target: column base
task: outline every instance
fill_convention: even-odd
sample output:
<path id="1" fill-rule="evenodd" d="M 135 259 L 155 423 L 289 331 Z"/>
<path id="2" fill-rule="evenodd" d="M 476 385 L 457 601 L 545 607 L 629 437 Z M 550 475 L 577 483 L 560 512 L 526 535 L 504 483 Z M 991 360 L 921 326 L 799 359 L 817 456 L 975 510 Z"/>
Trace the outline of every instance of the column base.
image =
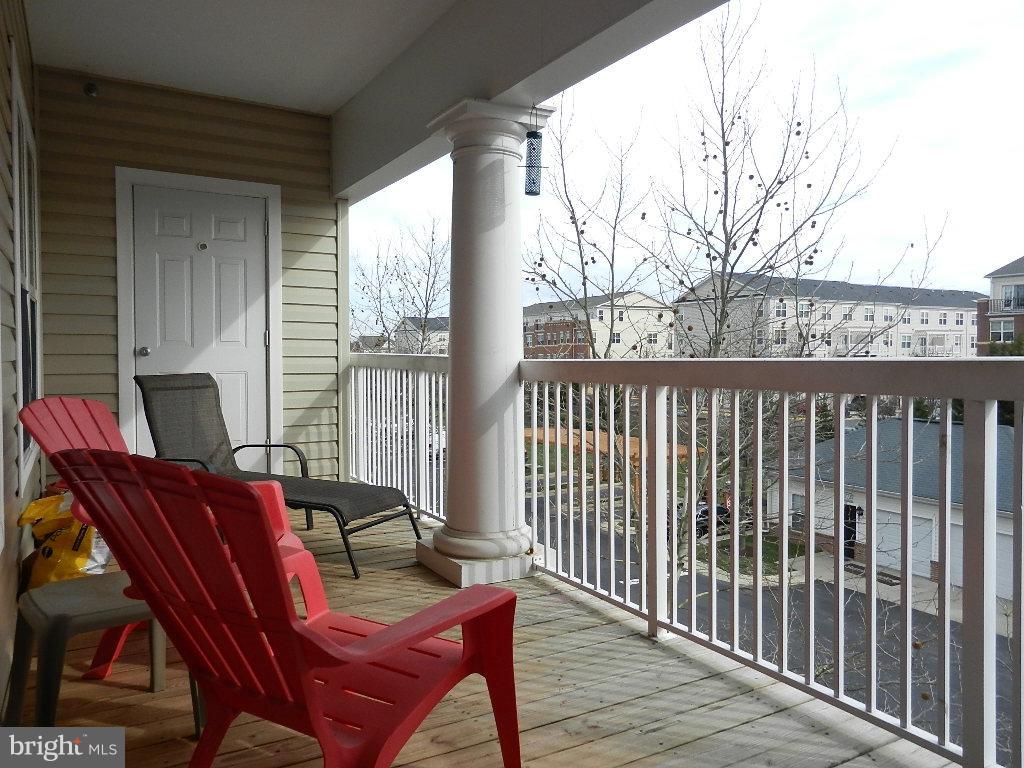
<path id="1" fill-rule="evenodd" d="M 454 585 L 462 588 L 478 584 L 491 584 L 523 578 L 530 574 L 533 563 L 533 556 L 526 554 L 490 559 L 463 559 L 451 557 L 436 550 L 431 540 L 424 539 L 417 542 L 416 547 L 417 561 Z"/>

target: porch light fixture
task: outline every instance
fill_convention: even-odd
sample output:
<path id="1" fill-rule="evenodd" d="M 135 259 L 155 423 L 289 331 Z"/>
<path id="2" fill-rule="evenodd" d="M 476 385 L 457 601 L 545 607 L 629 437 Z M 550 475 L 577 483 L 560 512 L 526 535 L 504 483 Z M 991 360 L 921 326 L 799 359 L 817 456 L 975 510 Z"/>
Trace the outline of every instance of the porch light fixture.
<path id="1" fill-rule="evenodd" d="M 525 195 L 530 196 L 539 196 L 541 184 L 541 169 L 542 136 L 539 130 L 529 130 L 526 135 L 526 158 Z"/>

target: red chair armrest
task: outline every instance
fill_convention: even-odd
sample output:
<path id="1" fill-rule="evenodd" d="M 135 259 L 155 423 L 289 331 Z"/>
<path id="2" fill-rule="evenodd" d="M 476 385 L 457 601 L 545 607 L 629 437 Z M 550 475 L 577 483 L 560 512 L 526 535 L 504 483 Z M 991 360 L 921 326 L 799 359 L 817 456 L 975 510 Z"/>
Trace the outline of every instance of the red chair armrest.
<path id="1" fill-rule="evenodd" d="M 333 654 L 340 660 L 351 663 L 367 663 L 384 658 L 398 651 L 406 649 L 453 627 L 470 621 L 516 599 L 515 593 L 510 590 L 486 585 L 475 585 L 394 624 L 345 646 L 337 648 Z"/>

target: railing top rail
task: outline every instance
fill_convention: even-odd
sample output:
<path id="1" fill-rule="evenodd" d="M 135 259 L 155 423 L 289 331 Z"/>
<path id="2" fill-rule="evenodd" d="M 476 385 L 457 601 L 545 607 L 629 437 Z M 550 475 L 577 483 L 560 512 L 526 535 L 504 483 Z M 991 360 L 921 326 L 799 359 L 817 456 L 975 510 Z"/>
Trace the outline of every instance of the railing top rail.
<path id="1" fill-rule="evenodd" d="M 1024 357 L 949 359 L 926 358 L 886 360 L 846 358 L 833 359 L 781 358 L 738 359 L 578 360 L 522 360 L 519 367 L 521 381 L 554 381 L 594 384 L 658 385 L 684 387 L 905 396 L 983 400 L 1024 400 Z"/>
<path id="2" fill-rule="evenodd" d="M 447 373 L 450 369 L 450 360 L 449 356 L 415 354 L 369 353 L 352 353 L 349 359 L 350 367 L 361 368 L 393 369 L 441 373 Z"/>

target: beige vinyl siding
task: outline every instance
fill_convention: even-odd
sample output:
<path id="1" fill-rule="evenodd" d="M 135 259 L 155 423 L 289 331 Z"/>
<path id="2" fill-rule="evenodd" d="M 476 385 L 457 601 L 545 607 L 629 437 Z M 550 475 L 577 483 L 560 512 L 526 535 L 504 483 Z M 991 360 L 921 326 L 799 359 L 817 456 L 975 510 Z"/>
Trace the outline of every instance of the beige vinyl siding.
<path id="1" fill-rule="evenodd" d="M 43 68 L 38 75 L 41 170 L 44 386 L 48 394 L 88 395 L 117 408 L 115 166 L 122 166 L 276 184 L 282 189 L 284 424 L 286 441 L 299 443 L 310 457 L 312 474 L 325 477 L 338 476 L 338 326 L 337 209 L 330 192 L 329 120 L 325 117 Z M 98 96 L 90 98 L 82 90 L 89 80 L 98 84 Z M 287 463 L 289 473 L 298 470 L 293 461 Z"/>
<path id="2" fill-rule="evenodd" d="M 3 476 L 3 528 L 0 532 L 0 689 L 5 689 L 10 663 L 16 615 L 16 594 L 18 579 L 18 559 L 21 538 L 16 525 L 23 505 L 16 495 L 18 490 L 17 381 L 15 366 L 16 344 L 15 338 L 14 272 L 11 128 L 11 55 L 9 40 L 14 38 L 23 90 L 31 113 L 34 101 L 31 56 L 23 7 L 20 0 L 0 0 L 0 127 L 0 282 L 0 385 L 2 389 L 2 403 L 0 407 L 0 422 L 2 426 Z"/>

